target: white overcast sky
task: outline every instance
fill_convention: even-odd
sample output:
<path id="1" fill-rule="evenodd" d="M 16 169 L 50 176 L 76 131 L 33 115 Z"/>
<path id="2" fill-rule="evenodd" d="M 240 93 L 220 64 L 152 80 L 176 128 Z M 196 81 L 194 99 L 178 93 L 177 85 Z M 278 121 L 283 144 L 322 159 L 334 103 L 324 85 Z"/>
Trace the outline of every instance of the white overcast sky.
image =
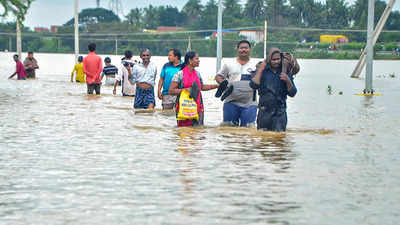
<path id="1" fill-rule="evenodd" d="M 24 23 L 26 27 L 27 26 L 31 28 L 36 27 L 49 27 L 52 25 L 61 25 L 65 23 L 73 17 L 74 7 L 74 0 L 35 0 L 32 4 L 29 10 Z M 146 7 L 150 4 L 155 5 L 153 6 L 166 5 L 177 6 L 180 10 L 187 1 L 188 0 L 149 0 L 145 1 L 141 0 L 121 0 L 125 15 L 133 8 L 140 7 L 138 8 Z M 79 0 L 79 10 L 86 8 L 91 8 L 96 7 L 96 0 Z M 100 0 L 101 7 L 108 8 L 110 0 Z M 394 9 L 396 10 L 400 10 L 400 1 L 396 1 Z M 356 0 L 345 0 L 351 5 Z M 201 0 L 202 4 L 206 4 L 208 0 Z M 247 0 L 242 0 L 243 4 Z M 387 2 L 389 0 L 384 0 Z M 9 18 L 8 20 L 13 20 Z"/>

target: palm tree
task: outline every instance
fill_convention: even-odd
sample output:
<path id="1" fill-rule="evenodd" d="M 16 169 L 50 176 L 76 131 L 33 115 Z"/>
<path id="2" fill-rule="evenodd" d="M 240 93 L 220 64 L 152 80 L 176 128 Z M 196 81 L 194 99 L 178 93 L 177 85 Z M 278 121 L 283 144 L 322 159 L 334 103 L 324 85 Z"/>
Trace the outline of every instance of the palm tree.
<path id="1" fill-rule="evenodd" d="M 203 8 L 204 7 L 200 4 L 200 0 L 189 0 L 185 5 L 182 10 L 183 13 L 185 13 L 188 19 L 188 24 L 190 25 L 200 18 Z"/>

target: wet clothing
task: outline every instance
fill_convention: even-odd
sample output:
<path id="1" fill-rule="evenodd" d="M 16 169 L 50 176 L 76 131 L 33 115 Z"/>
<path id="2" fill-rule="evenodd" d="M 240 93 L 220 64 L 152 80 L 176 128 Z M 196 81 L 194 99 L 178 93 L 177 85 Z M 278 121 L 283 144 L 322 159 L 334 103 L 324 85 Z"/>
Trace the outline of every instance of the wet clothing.
<path id="1" fill-rule="evenodd" d="M 121 82 L 122 88 L 122 95 L 125 96 L 135 96 L 136 90 L 136 84 L 129 81 L 129 73 L 124 64 L 130 64 L 131 72 L 134 65 L 134 64 L 132 60 L 128 60 L 126 59 L 122 61 L 122 65 L 118 71 L 118 74 L 115 79 L 120 82 Z"/>
<path id="2" fill-rule="evenodd" d="M 16 67 L 17 77 L 18 80 L 25 80 L 27 76 L 26 77 L 26 72 L 24 67 L 21 61 L 19 59 L 16 63 Z"/>
<path id="3" fill-rule="evenodd" d="M 134 103 L 134 108 L 137 109 L 148 109 L 149 104 L 153 104 L 155 106 L 154 88 L 153 87 L 147 88 L 142 88 L 138 86 L 136 86 L 136 93 Z"/>
<path id="4" fill-rule="evenodd" d="M 172 79 L 177 72 L 181 69 L 181 65 L 175 66 L 174 65 L 172 62 L 169 62 L 164 65 L 160 74 L 160 78 L 164 78 L 163 86 L 162 95 L 168 95 L 168 90 L 170 86 Z"/>
<path id="5" fill-rule="evenodd" d="M 128 81 L 132 83 L 145 83 L 151 85 L 151 87 L 149 88 L 142 88 L 137 85 L 136 90 L 136 92 L 134 104 L 134 108 L 142 108 L 147 109 L 149 105 L 149 104 L 153 104 L 155 106 L 154 88 L 156 75 L 157 73 L 157 69 L 156 65 L 151 62 L 150 61 L 146 68 L 142 63 L 140 63 L 135 65 L 132 69 L 132 79 Z"/>
<path id="6" fill-rule="evenodd" d="M 136 83 L 145 83 L 149 84 L 154 87 L 157 73 L 157 69 L 156 65 L 152 62 L 149 62 L 149 63 L 146 68 L 142 63 L 136 64 L 133 68 L 132 72 L 133 76 L 132 81 Z"/>
<path id="7" fill-rule="evenodd" d="M 32 58 L 26 57 L 28 58 L 25 58 L 23 65 L 24 63 L 24 65 L 27 77 L 28 78 L 36 78 L 35 68 L 36 69 L 38 68 L 37 61 L 35 58 L 30 59 Z M 32 66 L 34 68 L 29 68 Z"/>
<path id="8" fill-rule="evenodd" d="M 259 86 L 251 80 L 250 87 L 258 90 L 259 96 L 259 111 L 257 117 L 257 128 L 265 130 L 282 132 L 286 130 L 287 120 L 286 108 L 287 108 L 286 102 L 287 96 L 293 97 L 296 95 L 297 91 L 296 87 L 293 81 L 293 77 L 290 73 L 288 75 L 293 85 L 293 86 L 289 91 L 287 88 L 286 82 L 280 79 L 281 68 L 275 74 L 271 69 L 270 64 L 270 60 L 274 52 L 281 52 L 278 50 L 270 49 L 273 51 L 268 55 L 267 62 L 267 66 L 264 70 L 261 77 Z"/>
<path id="9" fill-rule="evenodd" d="M 106 78 L 105 84 L 108 86 L 113 86 L 115 82 L 115 78 L 110 76 L 116 76 L 114 75 L 118 74 L 118 68 L 115 66 L 111 64 L 108 64 L 110 65 L 106 65 L 103 69 L 102 76 L 102 78 L 105 74 Z"/>
<path id="10" fill-rule="evenodd" d="M 203 84 L 203 81 L 199 72 L 195 70 L 191 71 L 190 70 L 187 65 L 184 68 L 176 73 L 173 78 L 172 81 L 178 83 L 178 88 L 180 89 L 192 87 L 194 81 L 195 82 L 196 82 L 200 90 L 198 91 L 198 95 L 196 99 L 197 106 L 197 110 L 199 115 L 199 120 L 177 120 L 177 127 L 203 125 L 204 123 L 204 107 L 201 92 L 201 88 Z M 180 95 L 177 96 L 176 112 L 179 112 L 179 99 Z"/>
<path id="11" fill-rule="evenodd" d="M 91 84 L 95 83 L 97 84 L 101 83 L 101 77 L 100 75 L 103 69 L 101 57 L 95 54 L 97 53 L 94 52 L 89 52 L 87 56 L 83 59 L 83 68 L 84 72 L 86 75 L 86 82 L 87 84 Z"/>
<path id="12" fill-rule="evenodd" d="M 98 83 L 93 83 L 91 84 L 87 84 L 87 94 L 93 94 L 95 90 L 96 94 L 96 95 L 100 95 L 100 84 Z"/>
<path id="13" fill-rule="evenodd" d="M 253 115 L 257 115 L 257 106 L 253 105 L 248 107 L 241 107 L 232 103 L 227 102 L 229 103 L 224 103 L 223 108 L 223 117 L 225 122 L 224 123 L 225 125 L 240 126 L 244 127 L 247 126 L 254 124 L 256 117 Z"/>
<path id="14" fill-rule="evenodd" d="M 76 82 L 84 83 L 85 81 L 85 75 L 83 71 L 83 63 L 81 62 L 76 64 L 75 64 L 74 68 L 71 74 L 73 77 L 73 75 L 76 71 L 76 76 L 75 78 Z"/>
<path id="15" fill-rule="evenodd" d="M 220 71 L 216 74 L 228 81 L 228 88 L 233 85 L 233 90 L 231 94 L 227 96 L 224 100 L 223 115 L 223 123 L 228 124 L 239 126 L 248 126 L 255 122 L 257 114 L 257 110 L 254 110 L 254 106 L 257 106 L 257 101 L 253 97 L 254 90 L 249 87 L 249 82 L 252 78 L 251 73 L 255 70 L 256 66 L 255 62 L 251 60 L 244 65 L 240 64 L 236 58 L 234 61 L 224 64 Z M 231 106 L 231 104 L 235 105 L 236 107 Z M 240 121 L 243 119 L 245 121 Z"/>
<path id="16" fill-rule="evenodd" d="M 174 95 L 163 95 L 162 98 L 162 105 L 163 109 L 174 109 L 176 105 L 176 96 Z"/>

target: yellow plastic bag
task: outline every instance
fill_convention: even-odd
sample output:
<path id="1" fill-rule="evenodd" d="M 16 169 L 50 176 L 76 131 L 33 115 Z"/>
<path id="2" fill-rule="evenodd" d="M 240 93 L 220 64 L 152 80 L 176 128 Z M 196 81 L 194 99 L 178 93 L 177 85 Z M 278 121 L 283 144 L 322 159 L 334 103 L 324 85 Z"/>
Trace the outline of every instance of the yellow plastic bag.
<path id="1" fill-rule="evenodd" d="M 177 116 L 177 120 L 182 120 L 193 119 L 198 120 L 199 118 L 198 112 L 197 109 L 197 105 L 196 101 L 192 98 L 190 98 L 190 94 L 188 91 L 184 90 L 182 90 L 182 91 L 179 98 L 179 110 Z"/>

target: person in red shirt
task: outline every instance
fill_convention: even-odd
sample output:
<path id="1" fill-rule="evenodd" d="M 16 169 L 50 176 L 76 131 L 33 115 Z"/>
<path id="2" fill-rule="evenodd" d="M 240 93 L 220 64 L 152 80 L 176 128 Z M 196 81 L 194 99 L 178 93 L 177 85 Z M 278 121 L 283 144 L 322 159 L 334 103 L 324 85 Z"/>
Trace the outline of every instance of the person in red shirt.
<path id="1" fill-rule="evenodd" d="M 100 56 L 96 55 L 95 51 L 96 49 L 96 43 L 92 43 L 88 45 L 89 54 L 83 59 L 83 68 L 85 75 L 86 73 L 87 93 L 92 95 L 95 90 L 97 96 L 100 94 L 101 78 L 101 73 L 103 69 L 102 60 Z"/>
<path id="2" fill-rule="evenodd" d="M 8 78 L 10 79 L 16 75 L 17 74 L 18 81 L 19 80 L 26 80 L 26 72 L 24 67 L 22 63 L 19 59 L 19 57 L 17 54 L 13 56 L 14 60 L 16 63 L 16 71 Z"/>

